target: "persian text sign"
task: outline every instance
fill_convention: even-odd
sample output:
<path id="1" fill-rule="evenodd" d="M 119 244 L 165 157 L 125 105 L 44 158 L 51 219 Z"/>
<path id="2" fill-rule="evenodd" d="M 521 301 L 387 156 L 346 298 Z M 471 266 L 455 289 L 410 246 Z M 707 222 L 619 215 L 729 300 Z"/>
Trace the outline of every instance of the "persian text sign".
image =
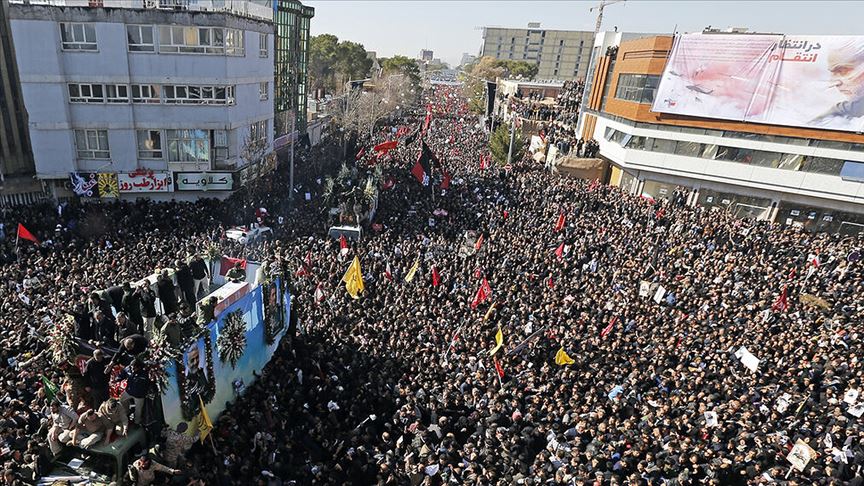
<path id="1" fill-rule="evenodd" d="M 172 192 L 173 181 L 169 173 L 146 171 L 138 171 L 130 173 L 122 173 L 117 175 L 120 193 L 138 193 L 161 192 Z"/>
<path id="2" fill-rule="evenodd" d="M 656 112 L 770 124 L 857 132 L 864 130 L 864 36 L 802 36 L 711 34 L 688 34 L 677 36 L 660 82 L 652 108 Z"/>
<path id="3" fill-rule="evenodd" d="M 179 191 L 229 191 L 234 189 L 234 174 L 230 172 L 177 172 L 175 175 L 175 189 Z"/>

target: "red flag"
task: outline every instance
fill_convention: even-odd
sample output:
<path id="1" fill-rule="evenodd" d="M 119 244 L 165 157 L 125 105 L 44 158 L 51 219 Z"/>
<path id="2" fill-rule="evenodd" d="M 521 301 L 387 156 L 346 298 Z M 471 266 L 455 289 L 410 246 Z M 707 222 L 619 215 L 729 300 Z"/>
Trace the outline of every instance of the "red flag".
<path id="1" fill-rule="evenodd" d="M 493 358 L 494 363 L 496 371 L 497 371 L 499 378 L 503 379 L 504 377 L 504 372 L 503 368 L 497 358 Z"/>
<path id="2" fill-rule="evenodd" d="M 556 223 L 554 230 L 557 232 L 561 231 L 564 228 L 565 224 L 565 217 L 564 213 L 561 213 Z"/>
<path id="3" fill-rule="evenodd" d="M 554 252 L 556 256 L 557 256 L 559 260 L 563 258 L 564 247 L 564 243 L 562 242 Z"/>
<path id="4" fill-rule="evenodd" d="M 388 190 L 394 187 L 396 183 L 395 179 L 391 176 L 388 176 L 385 180 L 382 186 L 382 190 Z"/>
<path id="5" fill-rule="evenodd" d="M 365 147 L 364 147 L 356 154 L 355 159 L 355 160 L 359 160 L 365 155 L 366 151 Z"/>
<path id="6" fill-rule="evenodd" d="M 414 165 L 411 170 L 411 172 L 420 183 L 424 185 L 428 185 L 429 181 L 429 177 L 419 159 Z"/>
<path id="7" fill-rule="evenodd" d="M 475 249 L 478 250 L 480 249 L 484 240 L 483 234 L 480 234 L 480 235 L 475 244 Z"/>
<path id="8" fill-rule="evenodd" d="M 488 168 L 488 159 L 485 155 L 481 155 L 480 162 L 480 170 L 484 170 Z"/>
<path id="9" fill-rule="evenodd" d="M 315 293 L 314 291 L 314 296 L 316 303 L 320 303 L 321 302 L 325 299 L 325 295 L 322 289 L 322 285 L 323 284 L 319 283 L 316 288 Z"/>
<path id="10" fill-rule="evenodd" d="M 340 236 L 340 254 L 343 255 L 347 254 L 349 250 L 348 247 L 347 241 L 343 233 Z"/>
<path id="11" fill-rule="evenodd" d="M 225 276 L 230 269 L 234 267 L 236 263 L 240 262 L 240 268 L 245 270 L 247 267 L 247 261 L 244 259 L 237 259 L 225 256 L 222 256 L 221 260 L 220 269 L 220 275 Z"/>
<path id="12" fill-rule="evenodd" d="M 502 213 L 503 219 L 505 219 L 506 220 L 509 216 L 509 211 L 505 209 Z"/>
<path id="13" fill-rule="evenodd" d="M 491 293 L 491 289 L 486 278 L 483 278 L 482 284 L 479 287 L 475 298 L 471 304 L 472 309 L 476 308 L 479 304 L 483 302 L 488 298 Z"/>
<path id="14" fill-rule="evenodd" d="M 385 272 L 385 276 L 389 281 L 393 281 L 393 278 L 391 269 L 389 261 L 388 261 L 386 265 Z"/>
<path id="15" fill-rule="evenodd" d="M 28 230 L 19 222 L 17 230 L 17 238 L 21 239 L 25 239 L 30 241 L 38 245 L 39 243 L 38 239 Z"/>
<path id="16" fill-rule="evenodd" d="M 772 311 L 782 310 L 785 313 L 788 309 L 788 290 L 786 285 L 784 285 L 781 293 L 777 300 L 776 300 L 772 306 Z"/>
<path id="17" fill-rule="evenodd" d="M 618 317 L 617 316 L 613 316 L 609 323 L 602 331 L 600 335 L 601 338 L 604 337 L 610 333 L 614 326 L 617 321 Z"/>
<path id="18" fill-rule="evenodd" d="M 386 141 L 374 146 L 373 150 L 377 152 L 385 152 L 396 148 L 399 141 L 393 140 L 391 141 Z"/>
<path id="19" fill-rule="evenodd" d="M 550 288 L 554 288 L 555 286 L 555 284 L 552 277 L 550 276 L 547 282 L 548 287 Z"/>
<path id="20" fill-rule="evenodd" d="M 435 266 L 432 266 L 432 284 L 435 288 L 439 285 L 440 281 L 440 277 L 437 270 Z"/>
<path id="21" fill-rule="evenodd" d="M 809 255 L 809 261 L 813 266 L 818 268 L 821 264 L 819 256 L 819 250 L 815 250 L 814 254 Z M 22 227 L 19 223 L 19 234 Z"/>
<path id="22" fill-rule="evenodd" d="M 451 181 L 451 177 L 449 173 L 445 168 L 443 171 L 443 179 L 439 187 L 443 190 L 449 189 L 450 183 Z"/>

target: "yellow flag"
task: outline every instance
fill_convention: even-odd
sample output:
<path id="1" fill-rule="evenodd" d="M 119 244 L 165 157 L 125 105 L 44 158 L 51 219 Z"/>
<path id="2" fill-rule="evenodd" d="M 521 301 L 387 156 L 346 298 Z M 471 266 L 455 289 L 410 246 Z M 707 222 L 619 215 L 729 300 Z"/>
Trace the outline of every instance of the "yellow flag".
<path id="1" fill-rule="evenodd" d="M 495 337 L 496 342 L 496 346 L 490 351 L 490 356 L 492 356 L 496 354 L 499 349 L 503 346 L 503 334 L 501 329 L 498 325 L 498 330 Z"/>
<path id="2" fill-rule="evenodd" d="M 363 292 L 365 288 L 361 271 L 359 258 L 355 255 L 354 259 L 343 277 L 342 282 L 344 282 L 348 293 L 355 299 L 359 299 L 359 294 Z"/>
<path id="3" fill-rule="evenodd" d="M 209 417 L 204 404 L 199 394 L 199 404 L 200 408 L 199 419 L 199 428 L 200 440 L 202 444 L 206 438 L 209 434 L 213 427 L 213 425 Z"/>
<path id="4" fill-rule="evenodd" d="M 414 278 L 419 268 L 419 257 L 418 257 L 413 264 L 405 278 L 405 281 L 410 283 Z"/>
<path id="5" fill-rule="evenodd" d="M 563 346 L 556 352 L 555 358 L 555 363 L 562 366 L 565 365 L 570 365 L 576 362 L 564 351 Z"/>

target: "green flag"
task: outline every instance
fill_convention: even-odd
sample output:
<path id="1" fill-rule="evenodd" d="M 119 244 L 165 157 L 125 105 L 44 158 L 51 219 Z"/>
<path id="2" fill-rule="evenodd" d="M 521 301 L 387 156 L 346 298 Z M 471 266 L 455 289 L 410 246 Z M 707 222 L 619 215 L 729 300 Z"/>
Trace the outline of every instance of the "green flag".
<path id="1" fill-rule="evenodd" d="M 49 402 L 52 402 L 56 397 L 59 388 L 52 382 L 43 375 L 40 375 L 45 391 L 47 397 Z"/>

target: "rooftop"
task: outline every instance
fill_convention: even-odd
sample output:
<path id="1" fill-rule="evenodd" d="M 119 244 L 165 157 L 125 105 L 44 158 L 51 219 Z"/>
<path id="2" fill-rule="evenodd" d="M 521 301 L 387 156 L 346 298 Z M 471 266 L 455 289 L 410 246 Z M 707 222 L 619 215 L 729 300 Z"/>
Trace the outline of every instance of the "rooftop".
<path id="1" fill-rule="evenodd" d="M 270 21 L 273 20 L 272 0 L 10 0 L 11 4 L 39 5 L 65 7 L 87 7 L 96 9 L 105 8 L 118 8 L 148 10 L 202 12 L 214 12 L 231 13 L 239 16 Z"/>

